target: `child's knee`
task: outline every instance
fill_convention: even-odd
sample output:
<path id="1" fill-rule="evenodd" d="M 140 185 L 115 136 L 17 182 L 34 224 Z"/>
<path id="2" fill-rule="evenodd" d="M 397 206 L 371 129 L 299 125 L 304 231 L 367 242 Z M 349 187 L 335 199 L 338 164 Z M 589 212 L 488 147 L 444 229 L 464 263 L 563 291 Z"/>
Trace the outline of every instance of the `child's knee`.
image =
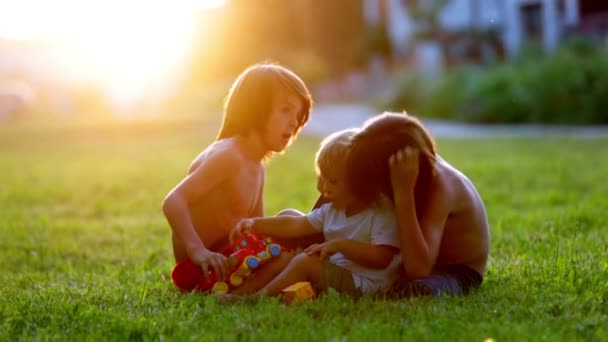
<path id="1" fill-rule="evenodd" d="M 301 252 L 292 259 L 293 265 L 303 269 L 309 270 L 318 268 L 320 264 L 320 260 L 318 255 L 309 255 L 306 253 Z"/>
<path id="2" fill-rule="evenodd" d="M 269 268 L 274 269 L 280 272 L 282 270 L 294 259 L 295 255 L 295 253 L 291 252 L 282 252 L 280 255 L 270 261 L 267 266 Z"/>

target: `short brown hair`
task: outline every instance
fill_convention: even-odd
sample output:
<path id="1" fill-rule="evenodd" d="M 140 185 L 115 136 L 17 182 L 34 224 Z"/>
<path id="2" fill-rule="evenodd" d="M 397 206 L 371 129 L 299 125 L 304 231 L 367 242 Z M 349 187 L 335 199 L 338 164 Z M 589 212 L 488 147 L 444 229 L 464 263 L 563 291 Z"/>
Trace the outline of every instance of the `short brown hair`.
<path id="1" fill-rule="evenodd" d="M 435 144 L 431 136 L 419 120 L 404 113 L 390 113 L 386 112 L 366 121 L 360 132 L 353 137 L 347 164 L 347 180 L 354 196 L 364 203 L 370 203 L 379 199 L 380 195 L 386 195 L 392 202 L 394 198 L 390 175 L 389 160 L 390 156 L 407 146 L 412 147 L 420 151 L 419 162 L 419 172 L 414 191 L 417 214 L 421 215 L 421 210 L 425 207 L 430 183 L 434 173 L 434 164 L 436 157 Z"/>
<path id="2" fill-rule="evenodd" d="M 271 63 L 262 63 L 251 66 L 239 75 L 230 90 L 224 105 L 223 122 L 217 137 L 218 140 L 240 134 L 245 134 L 252 130 L 263 131 L 272 109 L 273 102 L 280 93 L 292 93 L 298 96 L 302 102 L 302 110 L 299 116 L 299 122 L 296 135 L 308 120 L 312 104 L 312 97 L 304 82 L 294 72 L 280 65 Z"/>

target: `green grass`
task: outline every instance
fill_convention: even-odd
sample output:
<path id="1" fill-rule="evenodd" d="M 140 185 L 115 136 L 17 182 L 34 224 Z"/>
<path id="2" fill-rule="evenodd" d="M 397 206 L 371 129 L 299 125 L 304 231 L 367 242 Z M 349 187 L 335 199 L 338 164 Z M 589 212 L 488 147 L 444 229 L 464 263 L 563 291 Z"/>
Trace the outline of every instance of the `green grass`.
<path id="1" fill-rule="evenodd" d="M 160 212 L 160 203 L 166 192 L 182 178 L 192 158 L 211 141 L 217 127 L 194 122 L 148 123 L 93 126 L 76 125 L 39 127 L 30 125 L 0 127 L 0 340 L 289 340 L 452 340 L 481 341 L 489 337 L 499 341 L 524 340 L 606 340 L 608 336 L 608 181 L 608 141 L 550 139 L 439 141 L 440 154 L 471 177 L 486 202 L 491 225 L 492 238 L 489 268 L 483 286 L 469 297 L 380 301 L 366 299 L 356 302 L 333 293 L 316 300 L 288 308 L 272 298 L 256 304 L 219 305 L 214 299 L 198 294 L 180 294 L 172 285 L 168 276 L 172 265 L 169 228 Z M 319 140 L 302 137 L 285 155 L 275 157 L 268 166 L 265 199 L 267 215 L 288 206 L 307 211 L 316 198 L 313 156 Z"/>

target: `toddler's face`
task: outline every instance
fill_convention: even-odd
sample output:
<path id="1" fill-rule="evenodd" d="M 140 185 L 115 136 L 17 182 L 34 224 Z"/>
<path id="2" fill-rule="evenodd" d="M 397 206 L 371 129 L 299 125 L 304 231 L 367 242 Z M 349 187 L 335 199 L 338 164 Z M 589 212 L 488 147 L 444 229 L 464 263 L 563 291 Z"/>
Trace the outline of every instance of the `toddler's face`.
<path id="1" fill-rule="evenodd" d="M 335 204 L 334 207 L 338 209 L 345 209 L 352 197 L 348 190 L 344 173 L 343 167 L 337 166 L 333 169 L 325 172 L 318 175 L 317 183 L 317 187 L 321 194 Z"/>

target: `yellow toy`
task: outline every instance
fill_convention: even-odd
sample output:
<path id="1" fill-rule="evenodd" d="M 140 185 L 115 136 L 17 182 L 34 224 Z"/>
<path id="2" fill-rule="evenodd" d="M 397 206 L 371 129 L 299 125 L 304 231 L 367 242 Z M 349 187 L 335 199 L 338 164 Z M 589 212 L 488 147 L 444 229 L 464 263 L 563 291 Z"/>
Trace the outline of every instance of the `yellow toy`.
<path id="1" fill-rule="evenodd" d="M 291 304 L 296 302 L 300 302 L 311 299 L 315 298 L 315 292 L 310 283 L 308 282 L 298 282 L 280 291 L 283 295 L 283 301 L 288 304 Z"/>

